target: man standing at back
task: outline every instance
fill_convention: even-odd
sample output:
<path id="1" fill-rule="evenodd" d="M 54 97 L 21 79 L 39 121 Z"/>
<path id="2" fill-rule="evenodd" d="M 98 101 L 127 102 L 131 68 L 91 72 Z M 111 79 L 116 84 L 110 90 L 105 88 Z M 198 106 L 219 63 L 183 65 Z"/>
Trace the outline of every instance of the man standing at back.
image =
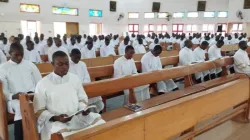
<path id="1" fill-rule="evenodd" d="M 158 70 L 162 70 L 163 69 L 162 66 L 159 55 L 160 55 L 162 51 L 162 47 L 160 45 L 156 45 L 153 50 L 148 52 L 149 53 L 144 54 L 144 55 L 141 60 L 142 68 L 142 72 L 150 72 Z M 166 92 L 173 91 L 178 89 L 178 87 L 174 82 L 172 79 L 168 79 L 170 80 L 162 81 L 157 82 L 157 88 L 159 93 L 161 94 Z"/>
<path id="2" fill-rule="evenodd" d="M 15 140 L 22 140 L 23 138 L 21 115 L 20 108 L 19 95 L 21 94 L 25 94 L 34 93 L 36 84 L 37 84 L 40 79 L 42 78 L 40 73 L 38 69 L 33 63 L 23 59 L 24 54 L 24 50 L 21 44 L 17 43 L 12 43 L 14 44 L 11 44 L 9 53 L 11 57 L 10 60 L 0 66 L 0 80 L 2 81 L 3 87 L 3 91 L 7 102 L 8 110 L 9 113 L 15 114 L 14 121 Z"/>

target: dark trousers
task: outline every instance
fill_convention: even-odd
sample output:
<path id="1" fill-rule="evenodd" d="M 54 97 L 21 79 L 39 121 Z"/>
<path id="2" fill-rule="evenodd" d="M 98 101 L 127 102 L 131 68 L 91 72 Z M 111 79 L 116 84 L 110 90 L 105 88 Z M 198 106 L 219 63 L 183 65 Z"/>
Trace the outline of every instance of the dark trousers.
<path id="1" fill-rule="evenodd" d="M 203 78 L 204 82 L 211 80 L 210 79 L 209 74 L 207 75 Z M 202 83 L 202 79 L 200 78 L 196 80 L 196 82 L 197 84 Z"/>
<path id="2" fill-rule="evenodd" d="M 217 76 L 217 78 L 221 77 L 222 73 L 221 72 L 219 73 L 216 75 L 217 74 L 212 74 L 210 75 L 211 79 L 215 79 Z"/>
<path id="3" fill-rule="evenodd" d="M 231 67 L 229 70 L 231 74 L 235 73 L 234 67 Z"/>
<path id="4" fill-rule="evenodd" d="M 14 124 L 14 130 L 15 140 L 23 140 L 23 131 L 22 124 L 22 120 L 18 120 L 20 121 L 15 121 Z"/>

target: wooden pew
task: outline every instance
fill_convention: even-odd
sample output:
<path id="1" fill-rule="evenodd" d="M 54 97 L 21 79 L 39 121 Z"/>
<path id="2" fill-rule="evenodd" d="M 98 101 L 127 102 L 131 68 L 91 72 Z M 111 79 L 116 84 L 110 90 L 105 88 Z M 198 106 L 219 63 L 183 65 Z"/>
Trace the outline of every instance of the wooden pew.
<path id="1" fill-rule="evenodd" d="M 48 62 L 48 55 L 40 55 L 42 61 L 44 62 Z"/>
<path id="2" fill-rule="evenodd" d="M 7 112 L 6 103 L 2 88 L 2 84 L 0 81 L 0 104 L 1 108 L 0 115 L 0 139 L 2 140 L 6 140 L 10 139 L 8 137 L 8 123 Z M 14 116 L 13 117 L 14 119 Z"/>
<path id="3" fill-rule="evenodd" d="M 173 50 L 181 50 L 180 44 L 176 43 L 174 43 L 173 46 Z"/>
<path id="4" fill-rule="evenodd" d="M 197 135 L 218 125 L 223 122 L 232 118 L 235 116 L 244 112 L 248 109 L 248 104 L 245 103 L 235 108 L 228 114 L 223 116 L 200 128 L 196 129 L 194 127 L 199 124 L 226 110 L 249 100 L 249 82 L 248 77 L 244 76 L 243 77 L 235 81 L 227 83 L 227 84 L 210 89 L 179 99 L 142 111 L 139 113 L 134 113 L 130 115 L 108 122 L 105 124 L 83 131 L 74 134 L 67 137 L 63 139 L 70 140 L 92 140 L 90 139 L 98 140 L 104 139 L 115 140 L 117 139 L 122 140 L 133 139 L 142 140 L 146 139 L 150 140 L 154 139 L 161 140 L 165 139 L 169 139 L 174 136 L 177 135 L 190 128 L 193 128 L 193 130 L 180 138 L 185 139 L 193 139 Z M 239 91 L 243 94 L 238 95 L 234 93 Z M 244 87 L 248 87 L 245 90 Z"/>
<path id="5" fill-rule="evenodd" d="M 142 118 L 153 115 L 160 114 L 155 117 L 149 118 L 153 119 L 149 126 L 154 126 L 146 128 L 155 134 L 160 135 L 158 138 L 167 139 L 188 129 L 194 126 L 203 121 L 204 121 L 230 107 L 234 107 L 239 104 L 240 104 L 249 100 L 249 78 L 241 74 L 238 80 L 233 81 L 214 89 L 205 90 L 201 88 L 204 91 L 181 98 L 171 102 L 154 107 L 147 110 L 142 111 L 140 114 L 134 113 L 128 116 L 123 117 L 109 122 L 103 125 L 80 132 L 70 136 L 65 139 L 83 139 L 93 137 L 93 140 L 97 138 L 99 134 L 108 133 L 106 132 L 111 131 L 116 128 L 120 128 L 123 124 L 134 124 L 139 125 L 135 122 L 136 118 Z M 222 119 L 202 128 L 198 130 L 194 130 L 195 134 L 191 133 L 189 135 L 185 135 L 185 137 L 193 137 L 198 134 L 217 125 L 222 122 L 228 119 L 245 111 L 248 109 L 248 104 L 244 103 L 236 108 L 234 112 Z M 156 125 L 160 127 L 156 130 L 171 130 L 166 134 L 162 135 L 158 134 L 162 131 L 155 131 L 150 129 L 156 129 Z M 27 120 L 31 120 L 32 115 L 27 115 L 22 118 L 26 118 Z M 172 130 L 171 127 L 176 131 L 178 130 L 178 133 L 176 132 L 174 134 L 168 135 Z M 237 90 L 241 90 L 241 95 L 234 94 Z M 128 137 L 119 133 L 119 137 L 121 138 L 125 136 L 126 140 Z M 180 127 L 179 123 L 183 123 L 188 126 Z M 105 138 L 109 139 L 111 138 L 106 135 L 101 139 Z M 156 108 L 161 108 L 159 110 L 149 111 Z M 116 139 L 118 138 L 112 135 L 111 139 Z M 184 109 L 181 111 L 173 111 L 182 108 Z M 183 116 L 183 112 L 185 112 L 188 110 L 187 114 Z M 127 131 L 132 134 L 131 129 L 127 129 Z M 27 131 L 30 133 L 34 132 L 36 130 Z M 21 102 L 23 103 L 23 100 L 27 98 L 21 98 Z M 161 121 L 164 120 L 162 126 L 159 121 Z M 144 114 L 144 112 L 150 112 L 150 114 Z M 163 112 L 168 111 L 163 114 L 157 112 Z M 132 135 L 132 140 L 136 136 Z M 211 109 L 216 107 L 216 110 Z M 154 121 L 156 124 L 152 125 Z M 52 139 L 57 136 L 53 136 L 52 138 Z M 124 119 L 128 117 L 130 119 Z M 160 119 L 164 117 L 166 119 Z M 170 122 L 174 120 L 174 123 Z M 130 123 L 128 121 L 133 121 Z M 135 132 L 136 134 L 140 132 Z M 197 86 L 195 89 L 197 90 Z M 226 101 L 230 100 L 230 102 Z M 172 110 L 172 106 L 174 110 Z M 149 119 L 143 121 L 144 122 Z M 167 125 L 171 124 L 171 126 Z M 151 140 L 153 136 L 150 138 Z M 184 101 L 186 102 L 179 102 Z M 28 103 L 28 101 L 25 102 Z M 161 107 L 164 106 L 164 108 Z"/>

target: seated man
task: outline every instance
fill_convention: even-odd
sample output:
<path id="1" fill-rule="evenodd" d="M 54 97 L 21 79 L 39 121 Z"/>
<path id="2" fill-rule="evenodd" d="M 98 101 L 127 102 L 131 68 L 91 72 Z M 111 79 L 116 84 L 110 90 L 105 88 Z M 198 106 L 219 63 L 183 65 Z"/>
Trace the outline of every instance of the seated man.
<path id="1" fill-rule="evenodd" d="M 42 62 L 39 52 L 35 49 L 34 48 L 34 43 L 32 41 L 28 41 L 27 44 L 27 51 L 28 49 L 27 54 L 29 59 L 27 59 L 31 62 L 36 63 L 41 63 Z"/>
<path id="2" fill-rule="evenodd" d="M 48 58 L 50 63 L 52 60 L 52 56 L 55 52 L 59 51 L 63 51 L 64 52 L 69 56 L 68 50 L 64 47 L 63 48 L 61 39 L 57 38 L 55 38 L 55 46 L 50 47 L 48 50 Z"/>
<path id="3" fill-rule="evenodd" d="M 191 41 L 190 40 L 186 40 L 184 43 L 185 47 L 180 50 L 179 55 L 179 65 L 188 65 L 193 63 L 194 62 L 194 58 L 192 49 L 192 45 L 193 45 Z"/>
<path id="4" fill-rule="evenodd" d="M 234 57 L 234 68 L 236 73 L 243 73 L 249 75 L 250 75 L 250 63 L 249 59 L 248 54 L 246 51 L 246 50 L 248 46 L 247 47 L 247 42 L 243 41 L 240 41 L 239 46 L 240 49 L 237 51 L 233 57 Z"/>
<path id="5" fill-rule="evenodd" d="M 141 60 L 142 68 L 142 72 L 150 72 L 158 70 L 162 70 L 162 66 L 161 61 L 159 55 L 160 55 L 162 51 L 162 47 L 160 45 L 156 45 L 153 50 L 148 52 L 149 53 L 144 54 Z M 171 78 L 170 80 L 162 81 L 157 82 L 157 88 L 159 93 L 163 93 L 176 90 L 178 89 L 178 87 Z"/>
<path id="6" fill-rule="evenodd" d="M 110 56 L 110 55 L 115 56 L 116 54 L 113 47 L 110 45 L 110 40 L 107 36 L 105 39 L 105 43 L 100 49 L 100 55 L 101 57 L 105 57 Z"/>
<path id="7" fill-rule="evenodd" d="M 91 127 L 105 122 L 99 114 L 90 112 L 89 109 L 73 116 L 69 116 L 75 113 L 84 109 L 88 106 L 88 99 L 87 95 L 84 90 L 82 85 L 82 81 L 74 74 L 68 72 L 69 68 L 69 59 L 66 53 L 58 51 L 53 54 L 52 59 L 52 64 L 55 71 L 45 77 L 37 84 L 34 99 L 34 108 L 36 115 L 38 119 L 37 121 L 39 130 L 41 130 L 41 136 L 42 140 L 46 140 L 50 139 L 51 134 L 55 133 L 60 132 L 65 136 L 73 133 L 78 130 Z"/>
<path id="8" fill-rule="evenodd" d="M 20 107 L 19 96 L 21 94 L 34 93 L 36 84 L 37 84 L 40 79 L 42 78 L 40 73 L 37 67 L 32 63 L 28 61 L 23 59 L 24 51 L 24 50 L 21 44 L 17 43 L 12 43 L 10 47 L 10 49 L 9 53 L 11 57 L 10 60 L 0 66 L 0 80 L 2 81 L 3 87 L 3 92 L 5 96 L 7 102 L 8 110 L 9 113 L 15 114 L 14 121 L 15 140 L 22 140 L 23 138 L 22 125 Z"/>
<path id="9" fill-rule="evenodd" d="M 124 55 L 125 54 L 125 50 L 126 46 L 130 45 L 129 44 L 129 39 L 130 41 L 129 37 L 125 37 L 124 41 L 121 42 L 119 48 L 118 46 L 118 51 L 119 55 Z"/>
<path id="10" fill-rule="evenodd" d="M 201 46 L 198 47 L 193 51 L 194 59 L 196 62 L 205 62 L 206 60 L 206 49 L 208 48 L 209 44 L 207 41 L 203 41 L 201 45 Z M 208 69 L 207 71 L 201 72 L 195 74 L 196 81 L 197 83 L 201 83 L 202 81 L 206 81 L 210 80 L 209 73 L 210 73 Z"/>
<path id="11" fill-rule="evenodd" d="M 212 45 L 208 50 L 208 54 L 209 60 L 213 61 L 214 60 L 221 58 L 222 58 L 221 52 L 221 48 L 224 44 L 224 41 L 222 40 L 218 40 L 216 45 Z M 221 68 L 218 68 L 210 70 L 211 78 L 211 79 L 215 79 L 216 77 L 220 77 L 221 75 L 222 70 Z"/>
<path id="12" fill-rule="evenodd" d="M 4 63 L 8 60 L 7 59 L 5 55 L 1 49 L 0 50 L 0 64 Z"/>
<path id="13" fill-rule="evenodd" d="M 48 55 L 48 51 L 50 47 L 51 48 L 53 44 L 52 38 L 48 38 L 50 39 L 47 39 L 47 44 L 43 46 L 41 46 L 39 51 L 40 55 Z"/>
<path id="14" fill-rule="evenodd" d="M 134 57 L 133 56 L 135 52 L 133 47 L 129 45 L 129 46 L 126 47 L 125 51 L 125 55 L 117 59 L 114 63 L 114 78 L 118 78 L 130 75 L 137 74 L 137 71 L 135 63 L 132 57 Z M 143 86 L 135 88 L 134 87 L 135 97 L 137 102 L 145 100 L 150 98 L 149 88 L 149 85 L 145 85 L 147 86 Z M 125 95 L 124 102 L 126 104 L 130 103 L 129 102 L 129 90 L 124 90 Z"/>
<path id="15" fill-rule="evenodd" d="M 82 59 L 91 58 L 96 58 L 96 49 L 95 49 L 93 44 L 93 40 L 90 40 L 86 42 L 88 44 L 82 48 L 81 51 L 82 56 L 81 57 Z"/>
<path id="16" fill-rule="evenodd" d="M 149 50 L 153 50 L 156 45 L 161 45 L 159 44 L 159 40 L 160 39 L 156 38 L 155 37 L 154 42 L 152 42 L 149 46 Z"/>
<path id="17" fill-rule="evenodd" d="M 146 52 L 145 48 L 143 44 L 143 40 L 140 38 L 138 39 L 138 43 L 135 47 L 134 45 L 135 52 L 136 54 L 145 53 L 146 53 Z"/>
<path id="18" fill-rule="evenodd" d="M 91 81 L 87 68 L 86 64 L 84 62 L 80 61 L 81 57 L 81 52 L 77 49 L 76 48 L 72 50 L 71 53 L 70 57 L 71 57 L 69 72 L 70 72 L 77 75 L 80 79 L 82 82 L 82 84 L 90 83 Z M 91 105 L 93 104 L 97 106 L 97 108 L 95 110 L 96 113 L 98 113 L 104 109 L 104 105 L 102 101 L 102 99 L 99 95 L 99 97 L 96 97 L 89 99 L 89 104 Z"/>

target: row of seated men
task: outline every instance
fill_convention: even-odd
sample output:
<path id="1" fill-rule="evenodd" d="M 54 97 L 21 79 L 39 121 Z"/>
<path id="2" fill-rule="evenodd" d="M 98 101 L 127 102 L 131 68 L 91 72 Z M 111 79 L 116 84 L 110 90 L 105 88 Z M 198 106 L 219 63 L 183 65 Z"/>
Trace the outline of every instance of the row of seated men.
<path id="1" fill-rule="evenodd" d="M 35 93 L 34 100 L 34 106 L 38 120 L 38 125 L 43 139 L 49 139 L 50 134 L 58 132 L 65 132 L 65 135 L 70 134 L 74 130 L 85 128 L 104 123 L 99 114 L 98 113 L 103 109 L 103 105 L 101 97 L 97 97 L 93 99 L 88 99 L 87 95 L 81 85 L 90 82 L 89 75 L 85 64 L 80 61 L 81 57 L 81 52 L 77 49 L 73 49 L 70 55 L 70 60 L 65 52 L 58 50 L 52 56 L 52 63 L 54 67 L 54 71 L 50 74 L 42 79 L 41 75 L 35 65 L 28 61 L 23 59 L 24 55 L 24 50 L 22 45 L 19 42 L 11 44 L 9 53 L 10 51 L 11 60 L 0 65 L 0 78 L 3 85 L 3 91 L 5 95 L 8 106 L 8 112 L 15 114 L 15 138 L 18 139 L 22 138 L 22 131 L 21 116 L 19 98 L 19 94 L 26 94 Z M 128 75 L 137 74 L 135 64 L 132 58 L 135 52 L 134 47 L 128 45 L 125 49 L 125 55 L 115 61 L 114 66 L 114 77 L 117 78 Z M 204 41 L 199 48 L 201 53 L 197 52 L 198 57 L 195 57 L 195 49 L 193 53 L 191 49 L 192 43 L 190 40 L 185 40 L 185 46 L 179 53 L 180 61 L 179 65 L 187 65 L 195 62 L 197 63 L 206 61 L 205 53 L 204 52 L 208 47 L 208 42 Z M 142 72 L 149 72 L 162 69 L 161 62 L 159 56 L 162 51 L 162 47 L 160 45 L 156 45 L 153 49 L 144 55 L 141 60 L 142 66 Z M 247 46 L 246 42 L 243 41 L 239 43 L 240 49 L 235 53 L 236 68 L 237 72 L 245 73 L 245 69 L 249 68 L 249 59 L 245 57 L 247 54 L 245 51 Z M 157 88 L 159 93 L 163 93 L 179 89 L 172 79 L 171 80 L 157 82 Z M 149 85 L 145 85 L 134 89 L 136 100 L 139 101 L 145 100 L 150 98 Z M 219 40 L 216 45 L 209 47 L 208 54 L 211 61 L 222 57 L 216 57 L 221 53 L 220 49 L 224 44 L 223 40 Z M 196 79 L 199 81 L 205 81 L 220 75 L 220 70 L 218 69 L 207 72 L 209 74 L 199 73 Z M 95 104 L 97 108 L 93 110 L 88 110 L 76 116 L 67 118 L 67 116 L 77 111 L 82 109 L 91 104 Z M 125 104 L 128 103 L 128 91 L 125 90 Z M 243 55 L 245 60 L 243 62 L 242 57 Z"/>
<path id="2" fill-rule="evenodd" d="M 187 39 L 192 40 L 192 44 L 200 44 L 204 41 L 208 42 L 210 46 L 215 45 L 218 40 L 224 40 L 225 45 L 232 44 L 237 44 L 241 41 L 247 41 L 247 33 L 239 35 L 236 32 L 233 37 L 227 34 L 224 37 L 220 34 L 206 34 L 202 37 L 199 33 L 188 36 L 184 33 L 180 35 L 176 34 L 172 34 L 172 37 L 167 33 L 164 35 L 161 34 L 157 35 L 153 33 L 151 37 L 150 33 L 146 39 L 144 35 L 139 35 L 135 36 L 133 33 L 131 37 L 127 36 L 121 43 L 119 40 L 119 35 L 109 35 L 104 38 L 104 36 L 99 36 L 99 39 L 95 34 L 92 39 L 92 37 L 84 35 L 83 37 L 79 35 L 73 35 L 68 39 L 65 34 L 62 41 L 60 41 L 60 35 L 53 39 L 50 36 L 45 42 L 43 33 L 41 34 L 39 39 L 37 34 L 34 38 L 34 43 L 28 35 L 25 40 L 23 36 L 24 35 L 20 34 L 16 38 L 11 36 L 7 44 L 7 39 L 2 32 L 0 38 L 0 63 L 6 62 L 6 57 L 9 57 L 9 48 L 11 43 L 15 42 L 19 42 L 24 46 L 24 59 L 32 61 L 34 63 L 41 63 L 42 61 L 39 55 L 49 55 L 49 60 L 51 63 L 51 58 L 53 53 L 58 50 L 64 51 L 65 53 L 70 54 L 71 50 L 75 48 L 79 49 L 82 55 L 81 57 L 82 59 L 89 58 L 96 58 L 96 51 L 100 49 L 100 56 L 102 57 L 112 55 L 117 55 L 115 51 L 115 46 L 119 46 L 118 49 L 118 55 L 124 55 L 125 47 L 131 43 L 135 50 L 135 53 L 145 53 L 148 47 L 151 51 L 155 45 L 159 45 L 162 43 L 169 43 L 168 50 L 171 50 L 173 43 L 179 43 L 181 48 L 184 48 L 184 43 Z"/>

